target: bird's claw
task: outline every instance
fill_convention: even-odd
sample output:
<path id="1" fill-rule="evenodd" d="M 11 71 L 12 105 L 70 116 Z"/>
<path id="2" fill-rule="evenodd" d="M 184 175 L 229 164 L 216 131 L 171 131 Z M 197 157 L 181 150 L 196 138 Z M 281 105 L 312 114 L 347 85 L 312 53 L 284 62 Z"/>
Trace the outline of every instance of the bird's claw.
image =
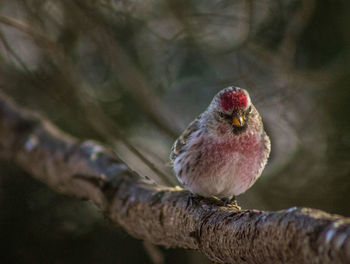
<path id="1" fill-rule="evenodd" d="M 236 197 L 234 196 L 231 198 L 222 198 L 221 201 L 225 204 L 223 204 L 224 206 L 233 207 L 238 208 L 236 209 L 241 210 L 241 208 L 237 203 Z"/>

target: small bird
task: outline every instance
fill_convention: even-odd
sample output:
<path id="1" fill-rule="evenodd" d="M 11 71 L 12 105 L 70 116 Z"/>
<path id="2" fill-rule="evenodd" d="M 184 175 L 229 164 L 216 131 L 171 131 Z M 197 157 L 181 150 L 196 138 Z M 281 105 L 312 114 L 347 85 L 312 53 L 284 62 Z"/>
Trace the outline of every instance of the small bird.
<path id="1" fill-rule="evenodd" d="M 228 87 L 216 94 L 208 108 L 193 121 L 189 125 L 180 137 L 175 141 L 170 154 L 170 159 L 177 177 L 181 184 L 193 194 L 205 197 L 210 197 L 214 196 L 225 201 L 231 201 L 251 187 L 261 174 L 267 162 L 270 152 L 270 141 L 264 129 L 261 117 L 252 103 L 247 91 L 237 87 Z"/>

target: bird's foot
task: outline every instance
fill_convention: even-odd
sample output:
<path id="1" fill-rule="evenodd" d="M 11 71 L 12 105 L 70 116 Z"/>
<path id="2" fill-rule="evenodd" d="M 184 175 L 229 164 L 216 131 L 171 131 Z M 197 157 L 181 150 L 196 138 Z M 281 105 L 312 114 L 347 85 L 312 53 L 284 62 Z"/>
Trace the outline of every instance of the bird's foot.
<path id="1" fill-rule="evenodd" d="M 237 203 L 236 197 L 234 196 L 231 198 L 222 198 L 221 200 L 224 204 L 224 206 L 233 207 L 238 208 L 236 209 L 241 210 L 241 208 Z"/>

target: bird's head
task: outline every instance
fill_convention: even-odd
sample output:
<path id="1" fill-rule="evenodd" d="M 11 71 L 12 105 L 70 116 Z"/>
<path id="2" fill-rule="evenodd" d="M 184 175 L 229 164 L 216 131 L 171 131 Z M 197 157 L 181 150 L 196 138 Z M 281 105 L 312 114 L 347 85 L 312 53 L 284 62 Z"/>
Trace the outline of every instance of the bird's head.
<path id="1" fill-rule="evenodd" d="M 225 89 L 216 94 L 208 109 L 206 121 L 207 121 L 207 127 L 214 132 L 219 134 L 238 135 L 242 133 L 250 126 L 252 117 L 258 114 L 251 102 L 250 96 L 246 90 L 236 87 L 229 87 Z"/>

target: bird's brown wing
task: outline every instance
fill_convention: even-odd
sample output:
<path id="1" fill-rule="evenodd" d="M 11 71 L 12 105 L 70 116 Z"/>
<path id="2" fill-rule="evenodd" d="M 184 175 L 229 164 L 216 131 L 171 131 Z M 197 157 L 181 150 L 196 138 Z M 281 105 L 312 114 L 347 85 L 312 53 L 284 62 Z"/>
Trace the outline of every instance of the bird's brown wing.
<path id="1" fill-rule="evenodd" d="M 173 163 L 176 158 L 184 149 L 186 145 L 188 139 L 191 134 L 199 128 L 199 121 L 201 117 L 201 115 L 199 115 L 195 120 L 190 123 L 186 129 L 179 137 L 174 143 L 171 150 L 170 157 L 171 163 Z"/>

